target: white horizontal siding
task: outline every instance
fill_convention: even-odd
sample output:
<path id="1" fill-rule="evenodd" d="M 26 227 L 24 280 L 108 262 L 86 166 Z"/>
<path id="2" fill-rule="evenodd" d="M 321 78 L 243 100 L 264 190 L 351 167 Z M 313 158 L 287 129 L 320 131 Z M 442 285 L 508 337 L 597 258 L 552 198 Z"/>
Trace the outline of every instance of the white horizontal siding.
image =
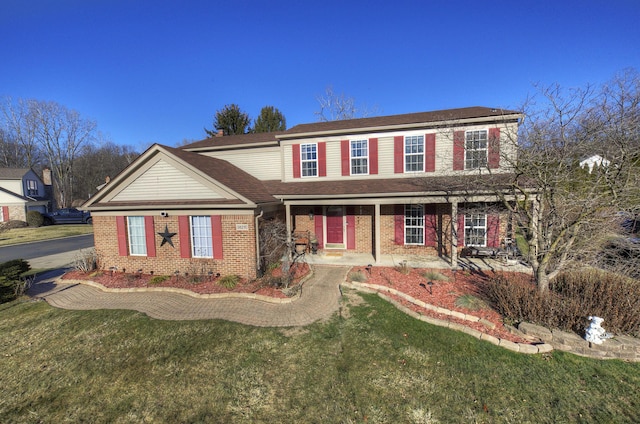
<path id="1" fill-rule="evenodd" d="M 241 169 L 260 180 L 278 180 L 282 177 L 281 154 L 279 146 L 266 148 L 220 151 L 207 152 L 205 155 L 221 159 L 226 161 Z"/>
<path id="2" fill-rule="evenodd" d="M 132 182 L 119 193 L 113 197 L 112 201 L 167 200 L 196 199 L 207 199 L 224 198 L 221 194 L 216 192 L 164 161 L 158 161 Z"/>

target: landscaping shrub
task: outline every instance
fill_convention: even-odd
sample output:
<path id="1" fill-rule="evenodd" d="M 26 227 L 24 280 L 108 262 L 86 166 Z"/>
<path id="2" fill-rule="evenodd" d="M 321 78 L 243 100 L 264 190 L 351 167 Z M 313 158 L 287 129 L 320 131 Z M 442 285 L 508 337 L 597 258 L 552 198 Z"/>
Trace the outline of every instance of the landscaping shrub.
<path id="1" fill-rule="evenodd" d="M 30 266 L 29 263 L 21 259 L 17 259 L 0 264 L 0 303 L 8 302 L 15 299 L 19 296 L 23 294 L 28 287 L 27 280 L 21 275 L 30 270 Z"/>
<path id="2" fill-rule="evenodd" d="M 19 220 L 10 220 L 1 224 L 3 230 L 7 230 L 19 228 L 24 228 L 28 226 L 27 222 Z"/>
<path id="3" fill-rule="evenodd" d="M 599 271 L 590 270 L 586 271 L 575 271 L 561 275 L 550 284 L 550 289 L 544 294 L 539 293 L 536 286 L 529 278 L 513 275 L 500 275 L 484 284 L 484 293 L 495 309 L 509 320 L 516 322 L 532 322 L 551 328 L 557 328 L 575 332 L 582 335 L 588 322 L 587 316 L 596 315 L 605 319 L 604 328 L 612 333 L 638 335 L 640 330 L 640 311 L 637 306 L 640 302 L 640 285 L 628 279 Z"/>
<path id="4" fill-rule="evenodd" d="M 28 226 L 33 227 L 39 227 L 43 225 L 44 219 L 42 215 L 39 211 L 35 211 L 33 210 L 27 212 L 27 216 L 26 217 Z"/>
<path id="5" fill-rule="evenodd" d="M 364 282 L 367 280 L 367 276 L 361 271 L 357 271 L 349 273 L 348 278 L 350 281 L 359 282 Z"/>
<path id="6" fill-rule="evenodd" d="M 456 306 L 464 308 L 475 311 L 487 308 L 487 305 L 485 301 L 477 297 L 470 294 L 465 294 L 460 296 L 456 299 L 454 303 Z"/>
<path id="7" fill-rule="evenodd" d="M 219 279 L 218 282 L 219 285 L 230 290 L 234 289 L 240 281 L 240 277 L 236 275 L 228 275 Z"/>
<path id="8" fill-rule="evenodd" d="M 421 276 L 427 280 L 434 281 L 449 281 L 448 277 L 436 271 L 425 271 Z"/>
<path id="9" fill-rule="evenodd" d="M 150 278 L 149 283 L 150 285 L 159 284 L 160 284 L 170 279 L 171 278 L 170 276 L 162 275 L 157 275 L 159 276 L 154 276 Z"/>

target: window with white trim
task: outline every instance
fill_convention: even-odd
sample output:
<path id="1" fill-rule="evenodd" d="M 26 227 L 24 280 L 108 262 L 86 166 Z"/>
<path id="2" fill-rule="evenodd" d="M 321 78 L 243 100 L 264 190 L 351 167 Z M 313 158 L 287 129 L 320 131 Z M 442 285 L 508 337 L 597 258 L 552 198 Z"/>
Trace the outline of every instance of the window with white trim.
<path id="1" fill-rule="evenodd" d="M 369 173 L 368 164 L 368 140 L 355 140 L 350 142 L 351 166 L 351 175 L 365 175 Z"/>
<path id="2" fill-rule="evenodd" d="M 318 175 L 318 163 L 317 148 L 317 144 L 301 144 L 301 177 L 314 177 Z"/>
<path id="3" fill-rule="evenodd" d="M 465 136 L 465 169 L 479 169 L 487 166 L 487 152 L 488 130 L 476 130 L 474 131 L 466 131 Z"/>
<path id="4" fill-rule="evenodd" d="M 145 223 L 144 216 L 131 216 L 127 218 L 128 240 L 130 256 L 146 256 L 147 254 L 146 242 Z"/>
<path id="5" fill-rule="evenodd" d="M 38 190 L 37 181 L 35 180 L 26 180 L 27 190 L 27 195 L 29 196 L 33 196 L 38 195 Z"/>
<path id="6" fill-rule="evenodd" d="M 406 136 L 404 144 L 405 172 L 424 172 L 424 136 L 420 135 L 421 136 Z"/>
<path id="7" fill-rule="evenodd" d="M 487 235 L 487 214 L 465 214 L 464 221 L 464 234 L 465 246 L 469 246 L 486 247 L 487 243 L 486 237 Z"/>
<path id="8" fill-rule="evenodd" d="M 213 258 L 211 216 L 191 216 L 190 219 L 191 235 L 192 257 L 197 258 Z"/>
<path id="9" fill-rule="evenodd" d="M 405 205 L 405 245 L 423 245 L 424 243 L 425 224 L 424 219 L 424 212 L 423 205 Z"/>

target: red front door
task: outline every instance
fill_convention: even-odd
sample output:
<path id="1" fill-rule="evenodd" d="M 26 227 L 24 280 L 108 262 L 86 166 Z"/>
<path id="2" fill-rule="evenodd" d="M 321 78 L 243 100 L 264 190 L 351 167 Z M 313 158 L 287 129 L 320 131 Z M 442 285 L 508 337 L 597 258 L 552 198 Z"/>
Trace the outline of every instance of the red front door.
<path id="1" fill-rule="evenodd" d="M 343 227 L 344 217 L 343 208 L 340 206 L 336 207 L 332 206 L 327 209 L 326 223 L 327 231 L 327 243 L 334 244 L 341 244 L 344 242 Z"/>

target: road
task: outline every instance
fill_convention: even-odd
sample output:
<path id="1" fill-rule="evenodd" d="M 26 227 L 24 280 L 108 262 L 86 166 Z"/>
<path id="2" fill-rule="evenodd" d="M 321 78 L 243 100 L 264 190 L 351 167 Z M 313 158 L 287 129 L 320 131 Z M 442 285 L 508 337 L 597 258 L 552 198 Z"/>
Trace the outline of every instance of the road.
<path id="1" fill-rule="evenodd" d="M 26 260 L 38 258 L 89 248 L 94 246 L 93 233 L 79 236 L 21 244 L 10 246 L 0 247 L 0 263 L 15 259 L 24 259 Z"/>

